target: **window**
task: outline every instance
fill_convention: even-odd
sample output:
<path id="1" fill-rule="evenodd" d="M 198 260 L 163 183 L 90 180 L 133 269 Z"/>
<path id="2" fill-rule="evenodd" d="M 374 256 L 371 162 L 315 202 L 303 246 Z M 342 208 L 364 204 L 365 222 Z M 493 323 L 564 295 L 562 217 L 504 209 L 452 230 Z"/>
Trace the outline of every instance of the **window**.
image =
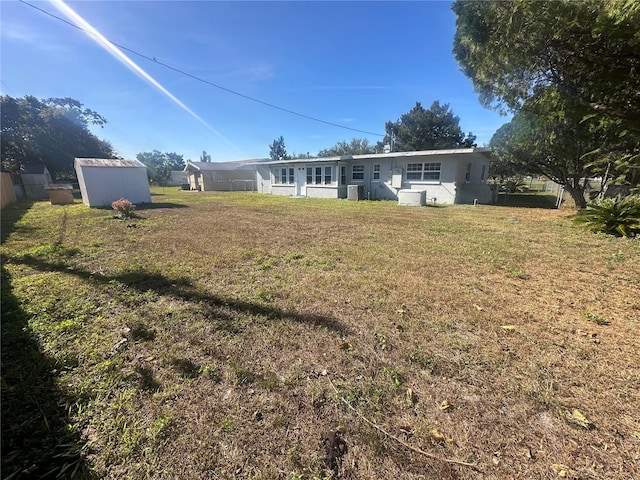
<path id="1" fill-rule="evenodd" d="M 468 163 L 467 166 L 465 176 L 465 182 L 468 183 L 470 182 L 471 177 L 471 173 L 472 163 Z"/>
<path id="2" fill-rule="evenodd" d="M 332 180 L 332 167 L 330 166 L 325 166 L 324 171 L 325 171 L 324 176 L 324 183 L 327 184 L 331 184 Z"/>
<path id="3" fill-rule="evenodd" d="M 352 168 L 352 180 L 364 180 L 364 165 L 353 165 Z"/>
<path id="4" fill-rule="evenodd" d="M 347 178 L 346 171 L 346 166 L 341 166 L 340 169 L 340 183 L 341 185 L 345 185 L 347 181 L 346 178 Z"/>
<path id="5" fill-rule="evenodd" d="M 315 167 L 306 167 L 306 184 L 311 185 L 331 184 L 332 180 L 333 172 L 331 166 L 317 166 Z"/>
<path id="6" fill-rule="evenodd" d="M 441 162 L 436 163 L 411 163 L 407 164 L 406 177 L 407 180 L 423 181 L 436 180 L 436 181 L 440 180 Z"/>
<path id="7" fill-rule="evenodd" d="M 377 164 L 373 166 L 373 180 L 380 180 L 380 166 L 381 165 Z"/>
<path id="8" fill-rule="evenodd" d="M 483 182 L 485 181 L 486 168 L 486 164 L 483 164 L 482 168 L 481 173 L 480 181 Z"/>
<path id="9" fill-rule="evenodd" d="M 294 168 L 288 168 L 284 167 L 282 168 L 276 168 L 273 172 L 274 180 L 274 184 L 294 184 Z"/>

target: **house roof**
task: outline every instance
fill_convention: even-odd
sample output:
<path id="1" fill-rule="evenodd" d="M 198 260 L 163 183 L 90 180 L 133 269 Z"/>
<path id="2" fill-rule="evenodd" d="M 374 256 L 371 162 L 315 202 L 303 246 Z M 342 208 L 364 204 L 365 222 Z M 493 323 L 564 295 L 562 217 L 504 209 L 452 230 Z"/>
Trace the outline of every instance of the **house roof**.
<path id="1" fill-rule="evenodd" d="M 489 155 L 492 149 L 487 148 L 464 148 L 462 149 L 453 149 L 433 150 L 385 153 L 376 154 L 350 155 L 312 158 L 308 159 L 301 159 L 270 161 L 263 162 L 270 165 L 277 164 L 308 163 L 334 161 L 344 161 L 355 160 L 395 158 L 405 158 L 419 156 L 439 155 L 462 154 L 468 154 L 475 153 Z"/>
<path id="2" fill-rule="evenodd" d="M 43 174 L 48 173 L 48 169 L 46 168 L 45 164 L 41 163 L 37 163 L 27 164 L 29 163 L 20 165 L 20 173 L 29 175 L 30 174 L 42 175 Z"/>
<path id="3" fill-rule="evenodd" d="M 75 165 L 78 166 L 101 167 L 125 167 L 129 168 L 131 167 L 146 168 L 144 164 L 137 160 L 115 159 L 87 158 L 75 158 Z"/>
<path id="4" fill-rule="evenodd" d="M 187 171 L 191 169 L 202 171 L 223 171 L 246 170 L 254 170 L 256 164 L 267 162 L 269 159 L 254 159 L 250 160 L 246 160 L 229 162 L 195 162 L 189 161 L 185 167 L 184 171 Z"/>

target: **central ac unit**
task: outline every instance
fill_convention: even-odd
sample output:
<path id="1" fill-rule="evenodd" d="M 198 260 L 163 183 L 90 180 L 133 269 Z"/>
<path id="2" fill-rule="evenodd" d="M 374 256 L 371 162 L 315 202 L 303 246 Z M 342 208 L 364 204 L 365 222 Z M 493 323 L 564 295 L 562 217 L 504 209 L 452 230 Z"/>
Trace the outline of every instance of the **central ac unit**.
<path id="1" fill-rule="evenodd" d="M 358 201 L 359 200 L 363 200 L 365 192 L 364 185 L 348 185 L 347 199 L 350 200 Z"/>

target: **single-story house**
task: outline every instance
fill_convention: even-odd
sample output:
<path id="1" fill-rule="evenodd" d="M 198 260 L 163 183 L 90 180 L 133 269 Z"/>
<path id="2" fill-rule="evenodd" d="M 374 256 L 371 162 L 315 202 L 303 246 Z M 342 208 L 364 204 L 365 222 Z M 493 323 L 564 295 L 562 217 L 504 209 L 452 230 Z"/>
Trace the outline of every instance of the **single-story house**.
<path id="1" fill-rule="evenodd" d="M 211 191 L 256 191 L 256 164 L 266 161 L 262 159 L 229 162 L 196 162 L 188 161 L 184 170 L 187 175 L 187 180 L 190 190 Z"/>
<path id="2" fill-rule="evenodd" d="M 459 203 L 492 203 L 492 190 L 486 182 L 491 159 L 490 149 L 480 148 L 456 149 L 402 152 L 291 160 L 267 161 L 257 165 L 257 187 L 259 192 L 290 196 L 319 197 L 323 198 L 380 199 L 398 200 L 400 191 L 419 190 L 425 201 L 448 204 Z"/>
<path id="3" fill-rule="evenodd" d="M 146 166 L 138 160 L 83 158 L 75 158 L 74 164 L 79 184 L 83 202 L 90 207 L 110 206 L 112 202 L 121 198 L 125 198 L 135 204 L 151 202 L 151 198 Z"/>
<path id="4" fill-rule="evenodd" d="M 25 197 L 28 199 L 44 199 L 48 198 L 48 193 L 44 187 L 52 183 L 52 179 L 49 171 L 45 165 L 41 163 L 34 163 L 32 164 L 22 164 L 20 167 L 20 177 L 22 181 L 22 187 L 24 190 Z"/>

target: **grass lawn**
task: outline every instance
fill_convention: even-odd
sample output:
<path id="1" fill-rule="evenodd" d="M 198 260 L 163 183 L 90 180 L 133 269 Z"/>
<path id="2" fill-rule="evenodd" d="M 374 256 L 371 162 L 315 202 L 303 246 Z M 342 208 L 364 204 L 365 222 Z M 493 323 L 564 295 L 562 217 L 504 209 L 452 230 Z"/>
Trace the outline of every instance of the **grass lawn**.
<path id="1" fill-rule="evenodd" d="M 2 212 L 2 478 L 217 478 L 472 479 L 537 478 L 640 479 L 640 241 L 589 234 L 571 222 L 572 211 L 483 206 L 400 207 L 394 202 L 359 202 L 286 198 L 252 193 L 183 192 L 157 189 L 151 207 L 138 209 L 139 219 L 119 220 L 110 211 L 37 202 L 6 207 Z"/>

